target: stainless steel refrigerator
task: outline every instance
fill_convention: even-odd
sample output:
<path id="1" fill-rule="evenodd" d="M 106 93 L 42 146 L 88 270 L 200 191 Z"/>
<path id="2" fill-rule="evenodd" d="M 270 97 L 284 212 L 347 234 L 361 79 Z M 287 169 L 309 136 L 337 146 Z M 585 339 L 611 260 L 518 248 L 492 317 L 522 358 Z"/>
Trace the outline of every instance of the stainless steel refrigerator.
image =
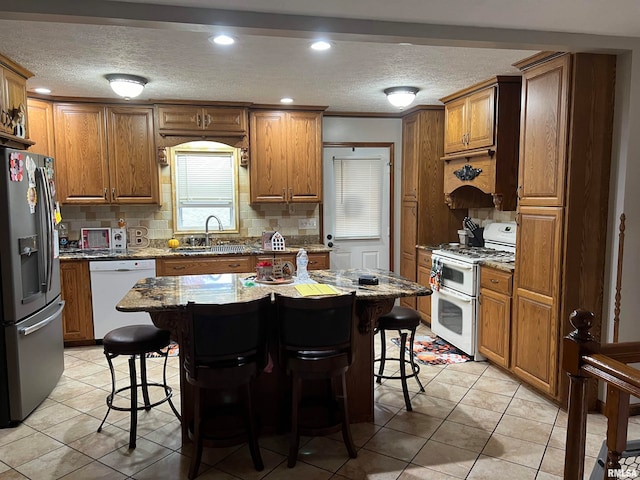
<path id="1" fill-rule="evenodd" d="M 56 223 L 59 219 L 56 213 L 54 159 L 8 148 L 0 148 L 0 284 L 0 427 L 10 426 L 26 418 L 51 392 L 59 380 L 64 368 L 62 328 L 62 313 L 64 305 L 60 295 L 60 277 Z"/>

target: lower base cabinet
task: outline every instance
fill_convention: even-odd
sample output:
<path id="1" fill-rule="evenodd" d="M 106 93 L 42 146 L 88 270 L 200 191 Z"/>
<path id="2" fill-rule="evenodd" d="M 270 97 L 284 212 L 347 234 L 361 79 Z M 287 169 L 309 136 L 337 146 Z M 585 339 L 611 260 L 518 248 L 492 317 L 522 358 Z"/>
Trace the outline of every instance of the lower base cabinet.
<path id="1" fill-rule="evenodd" d="M 513 275 L 509 272 L 506 272 L 482 265 L 480 273 L 480 292 L 478 328 L 478 349 L 480 353 L 496 364 L 507 369 L 510 368 L 511 314 Z"/>
<path id="2" fill-rule="evenodd" d="M 203 274 L 240 273 L 252 272 L 254 269 L 254 262 L 252 256 L 227 256 L 205 257 L 198 256 L 167 258 L 156 259 L 156 276 L 162 276 L 196 275 Z"/>
<path id="3" fill-rule="evenodd" d="M 65 302 L 63 313 L 63 339 L 65 343 L 73 344 L 92 343 L 94 338 L 92 302 L 89 262 L 85 260 L 77 261 L 64 261 L 60 263 L 60 267 L 62 298 Z"/>
<path id="4" fill-rule="evenodd" d="M 430 251 L 418 250 L 417 259 L 418 257 L 417 278 L 417 283 L 429 287 L 429 282 L 432 264 L 431 253 Z M 420 314 L 423 321 L 430 325 L 431 325 L 431 296 L 425 296 L 421 297 L 417 297 L 417 309 Z"/>
<path id="5" fill-rule="evenodd" d="M 289 253 L 274 253 L 249 256 L 240 256 L 236 255 L 226 256 L 204 257 L 200 256 L 165 258 L 156 258 L 156 276 L 163 276 L 234 273 L 249 273 L 255 271 L 255 267 L 258 262 L 265 261 L 273 262 L 274 259 L 291 262 L 295 268 L 296 262 L 295 254 Z M 329 269 L 329 253 L 308 253 L 308 270 Z"/>

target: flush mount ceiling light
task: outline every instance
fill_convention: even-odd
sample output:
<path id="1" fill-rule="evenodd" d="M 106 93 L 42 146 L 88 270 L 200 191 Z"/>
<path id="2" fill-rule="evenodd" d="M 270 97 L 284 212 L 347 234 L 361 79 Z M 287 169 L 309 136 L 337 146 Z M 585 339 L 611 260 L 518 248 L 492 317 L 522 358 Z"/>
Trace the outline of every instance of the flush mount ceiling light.
<path id="1" fill-rule="evenodd" d="M 35 92 L 41 94 L 50 94 L 51 92 L 51 90 L 47 88 L 41 87 L 39 87 L 34 89 Z"/>
<path id="2" fill-rule="evenodd" d="M 312 43 L 310 48 L 317 51 L 323 51 L 331 49 L 332 47 L 331 43 L 327 41 L 321 40 L 317 41 L 315 41 Z"/>
<path id="3" fill-rule="evenodd" d="M 414 87 L 392 87 L 384 90 L 384 92 L 387 96 L 388 101 L 393 105 L 399 108 L 403 108 L 411 104 L 415 98 L 416 95 L 420 88 Z"/>
<path id="4" fill-rule="evenodd" d="M 141 94 L 148 81 L 146 78 L 134 75 L 124 74 L 109 74 L 104 77 L 110 82 L 111 89 L 117 94 L 127 99 L 136 97 Z"/>
<path id="5" fill-rule="evenodd" d="M 219 35 L 217 35 L 209 38 L 209 41 L 218 45 L 231 45 L 235 43 L 235 38 L 231 36 L 223 34 Z"/>

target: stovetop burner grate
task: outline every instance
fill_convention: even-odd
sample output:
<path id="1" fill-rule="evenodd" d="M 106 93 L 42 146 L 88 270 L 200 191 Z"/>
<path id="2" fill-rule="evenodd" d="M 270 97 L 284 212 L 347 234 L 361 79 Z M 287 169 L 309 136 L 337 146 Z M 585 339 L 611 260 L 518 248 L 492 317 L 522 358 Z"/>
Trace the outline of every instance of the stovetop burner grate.
<path id="1" fill-rule="evenodd" d="M 443 245 L 432 253 L 464 261 L 475 262 L 485 260 L 493 260 L 506 262 L 515 261 L 515 254 L 511 252 L 481 247 L 463 247 L 457 246 Z"/>

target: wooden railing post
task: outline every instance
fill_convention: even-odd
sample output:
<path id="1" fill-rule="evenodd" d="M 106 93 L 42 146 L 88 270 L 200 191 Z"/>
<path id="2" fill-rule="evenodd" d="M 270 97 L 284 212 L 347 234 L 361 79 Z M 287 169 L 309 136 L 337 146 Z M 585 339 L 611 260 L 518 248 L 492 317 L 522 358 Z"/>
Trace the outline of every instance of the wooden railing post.
<path id="1" fill-rule="evenodd" d="M 584 475 L 584 461 L 586 436 L 587 402 L 586 389 L 588 376 L 581 374 L 582 355 L 592 352 L 596 344 L 589 332 L 593 322 L 594 314 L 585 310 L 577 309 L 570 316 L 570 321 L 576 330 L 563 338 L 563 367 L 570 377 L 569 392 L 567 430 L 564 475 L 564 480 L 582 480 Z"/>

